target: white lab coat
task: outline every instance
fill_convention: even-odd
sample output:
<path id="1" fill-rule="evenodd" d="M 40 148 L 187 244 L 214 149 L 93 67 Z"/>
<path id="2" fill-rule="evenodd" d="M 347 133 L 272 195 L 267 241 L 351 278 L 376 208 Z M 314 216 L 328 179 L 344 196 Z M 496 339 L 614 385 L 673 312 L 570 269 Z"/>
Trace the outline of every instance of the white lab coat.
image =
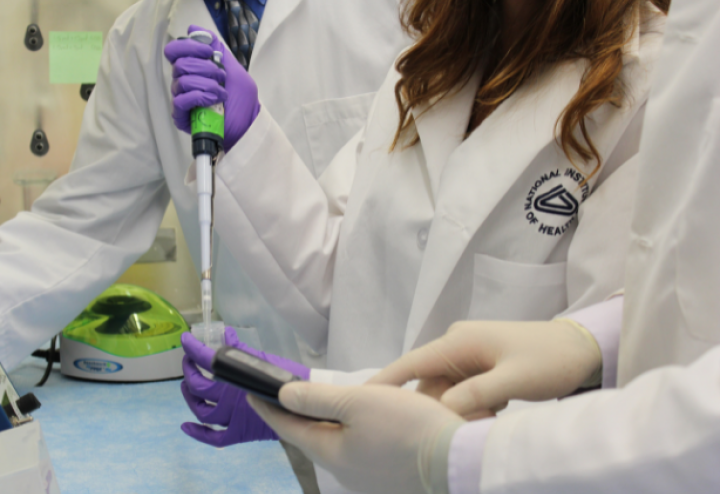
<path id="1" fill-rule="evenodd" d="M 571 272 L 565 262 L 577 222 L 574 215 L 598 177 L 591 178 L 587 190 L 578 186 L 585 176 L 569 162 L 554 140 L 555 121 L 576 91 L 586 65 L 579 61 L 554 68 L 522 88 L 490 116 L 468 139 L 463 140 L 478 80 L 426 111 L 413 112 L 420 139 L 418 145 L 388 153 L 399 118 L 393 94 L 398 75 L 392 69 L 375 102 L 365 129 L 340 151 L 318 183 L 313 179 L 267 112 L 262 112 L 248 132 L 218 165 L 216 207 L 224 213 L 216 218 L 216 228 L 232 247 L 232 252 L 265 295 L 317 351 L 327 350 L 328 369 L 347 371 L 384 366 L 412 348 L 441 336 L 452 322 L 462 319 L 548 319 L 563 311 L 577 309 L 576 300 L 592 304 L 623 285 L 623 270 L 608 269 L 601 254 L 578 259 L 592 275 L 568 297 L 566 287 Z M 616 168 L 637 151 L 637 123 L 649 89 L 649 73 L 661 39 L 661 16 L 628 43 L 624 71 L 628 99 L 621 109 L 607 105 L 592 115 L 589 128 L 594 142 L 609 167 Z M 594 244 L 603 242 L 604 231 L 587 232 Z"/>
<path id="2" fill-rule="evenodd" d="M 627 99 L 622 108 L 602 107 L 589 118 L 589 131 L 607 167 L 581 187 L 588 168 L 575 168 L 555 142 L 555 122 L 577 90 L 585 68 L 585 61 L 562 64 L 524 86 L 463 141 L 479 78 L 427 110 L 413 111 L 419 144 L 389 152 L 399 117 L 393 91 L 399 75 L 392 69 L 378 93 L 365 127 L 337 154 L 318 182 L 313 178 L 268 112 L 262 110 L 250 129 L 216 167 L 216 229 L 265 296 L 317 352 L 327 351 L 327 370 L 313 371 L 310 380 L 340 384 L 358 383 L 405 352 L 441 336 L 453 321 L 465 319 L 526 320 L 544 319 L 599 301 L 623 285 L 624 263 L 607 263 L 608 253 L 595 247 L 605 241 L 606 231 L 586 230 L 583 250 L 572 246 L 580 205 L 599 180 L 638 152 L 639 131 L 653 63 L 660 45 L 663 16 L 637 30 L 626 48 L 623 75 Z M 347 493 L 328 473 L 316 467 L 322 494 Z M 567 265 L 568 250 L 572 247 L 581 270 Z"/>
<path id="3" fill-rule="evenodd" d="M 720 227 L 717 222 L 720 200 L 716 190 L 720 175 L 720 66 L 717 62 L 717 49 L 720 44 L 720 4 L 714 0 L 673 0 L 665 40 L 650 99 L 640 155 L 639 187 L 633 217 L 626 283 L 624 323 L 619 355 L 618 384 L 625 387 L 570 399 L 557 406 L 515 414 L 499 419 L 493 427 L 485 447 L 480 491 L 484 494 L 517 493 L 604 493 L 704 494 L 720 492 L 720 303 L 720 268 L 717 259 L 720 248 Z"/>
<path id="4" fill-rule="evenodd" d="M 216 30 L 203 0 L 143 0 L 124 13 L 109 32 L 96 87 L 88 104 L 71 173 L 55 182 L 35 205 L 32 213 L 23 213 L 0 227 L 0 361 L 10 368 L 60 330 L 150 246 L 169 200 L 173 198 L 195 265 L 199 267 L 199 235 L 196 191 L 184 181 L 192 161 L 189 136 L 176 130 L 171 119 L 171 67 L 163 55 L 163 48 L 171 39 L 185 35 L 190 23 Z M 371 101 L 398 52 L 409 43 L 398 22 L 398 0 L 271 0 L 266 6 L 249 71 L 258 84 L 263 109 L 272 114 L 314 176 L 320 173 L 337 151 L 364 124 Z M 230 255 L 226 241 L 215 241 L 215 307 L 225 322 L 240 328 L 241 338 L 270 352 L 299 360 L 300 356 L 290 325 L 273 311 Z"/>
<path id="5" fill-rule="evenodd" d="M 608 263 L 609 254 L 596 246 L 605 242 L 606 231 L 586 230 L 582 248 L 572 246 L 578 208 L 597 182 L 636 153 L 653 62 L 659 48 L 664 17 L 658 15 L 629 42 L 625 56 L 626 103 L 620 109 L 607 105 L 593 114 L 588 128 L 607 169 L 589 180 L 587 188 L 579 187 L 586 175 L 573 166 L 556 143 L 554 129 L 558 117 L 577 90 L 586 63 L 565 63 L 524 86 L 463 141 L 479 78 L 428 110 L 418 109 L 414 114 L 419 144 L 389 152 L 399 118 L 393 91 L 399 75 L 392 69 L 376 98 L 366 126 L 339 152 L 318 182 L 313 178 L 269 114 L 262 110 L 250 129 L 217 166 L 215 205 L 220 212 L 214 225 L 265 296 L 317 352 L 327 351 L 327 370 L 311 372 L 311 381 L 356 385 L 409 350 L 441 336 L 453 321 L 465 319 L 512 320 L 550 319 L 557 314 L 597 302 L 623 285 L 624 262 Z M 322 494 L 347 493 L 328 472 L 316 467 Z M 573 247 L 576 267 L 567 265 L 568 249 Z M 612 251 L 624 259 L 625 248 Z M 631 192 L 635 182 L 621 185 Z"/>

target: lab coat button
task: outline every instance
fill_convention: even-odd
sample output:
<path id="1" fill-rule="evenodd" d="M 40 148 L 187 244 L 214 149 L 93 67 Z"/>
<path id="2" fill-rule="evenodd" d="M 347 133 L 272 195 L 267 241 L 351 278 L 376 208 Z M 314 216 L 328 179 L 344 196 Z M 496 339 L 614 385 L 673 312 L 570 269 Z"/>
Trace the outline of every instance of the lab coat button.
<path id="1" fill-rule="evenodd" d="M 417 238 L 417 243 L 418 247 L 420 250 L 424 250 L 426 246 L 428 239 L 428 230 L 427 228 L 423 228 L 418 231 Z"/>

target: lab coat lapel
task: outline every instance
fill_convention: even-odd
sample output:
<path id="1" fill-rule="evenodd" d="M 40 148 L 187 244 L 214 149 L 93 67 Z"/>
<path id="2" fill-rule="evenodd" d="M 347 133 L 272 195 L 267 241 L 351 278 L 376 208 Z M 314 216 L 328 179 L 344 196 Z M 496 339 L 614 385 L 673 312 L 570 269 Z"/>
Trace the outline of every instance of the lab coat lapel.
<path id="1" fill-rule="evenodd" d="M 412 110 L 412 114 L 419 138 L 432 190 L 433 197 L 437 200 L 440 184 L 440 177 L 449 157 L 460 145 L 466 132 L 474 100 L 480 80 L 481 75 L 477 74 L 463 87 L 457 92 L 441 99 L 428 108 L 428 104 Z"/>
<path id="2" fill-rule="evenodd" d="M 435 216 L 432 223 L 405 336 L 404 351 L 411 350 L 458 261 L 477 230 L 537 154 L 555 139 L 555 124 L 564 109 L 578 89 L 585 66 L 582 61 L 564 64 L 546 72 L 535 81 L 524 86 L 505 102 L 466 140 L 452 153 L 441 171 Z M 431 156 L 441 154 L 440 147 L 436 145 L 436 150 L 429 151 Z"/>
<path id="3" fill-rule="evenodd" d="M 274 0 L 267 2 L 260 25 L 260 27 L 253 51 L 253 56 L 250 62 L 250 69 L 252 69 L 253 61 L 264 49 L 268 41 L 278 28 L 304 0 Z M 311 31 L 306 35 L 311 36 Z M 296 41 L 301 42 L 301 40 Z"/>
<path id="4" fill-rule="evenodd" d="M 187 35 L 187 28 L 192 24 L 201 26 L 215 33 L 219 40 L 224 41 L 207 9 L 205 3 L 201 0 L 177 0 L 170 14 L 169 34 L 174 39 Z M 268 2 L 262 18 L 251 61 L 251 67 L 253 60 L 263 48 L 267 41 L 276 30 L 303 0 L 276 0 Z"/>
<path id="5" fill-rule="evenodd" d="M 202 0 L 176 0 L 176 1 L 170 13 L 170 21 L 168 31 L 169 35 L 174 39 L 187 36 L 188 27 L 193 24 L 204 28 L 214 33 L 218 39 L 223 40 L 222 36 L 218 31 L 214 21 L 211 16 L 205 4 Z"/>

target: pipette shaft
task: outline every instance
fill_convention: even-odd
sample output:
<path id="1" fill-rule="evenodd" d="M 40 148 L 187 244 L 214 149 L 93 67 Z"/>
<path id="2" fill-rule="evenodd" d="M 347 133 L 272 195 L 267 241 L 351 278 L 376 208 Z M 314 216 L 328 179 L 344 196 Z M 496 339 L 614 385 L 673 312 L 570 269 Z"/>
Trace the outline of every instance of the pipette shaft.
<path id="1" fill-rule="evenodd" d="M 199 154 L 196 159 L 197 188 L 199 207 L 199 215 L 201 246 L 201 299 L 204 325 L 207 327 L 211 321 L 212 305 L 212 283 L 211 279 L 212 269 L 212 233 L 213 213 L 212 209 L 213 183 L 212 157 L 208 154 Z"/>
<path id="2" fill-rule="evenodd" d="M 219 337 L 217 329 L 212 324 L 212 244 L 214 177 L 214 160 L 222 149 L 224 134 L 224 106 L 220 103 L 206 108 L 195 108 L 191 113 L 191 122 L 193 142 L 193 155 L 196 160 L 196 170 L 201 250 L 201 299 L 203 316 L 204 332 L 204 343 L 208 345 L 215 345 L 217 339 L 223 337 L 222 327 Z M 190 34 L 191 38 L 199 42 L 210 45 L 213 39 L 212 34 L 201 31 L 197 31 Z M 213 61 L 221 68 L 222 53 L 215 51 L 213 55 Z"/>

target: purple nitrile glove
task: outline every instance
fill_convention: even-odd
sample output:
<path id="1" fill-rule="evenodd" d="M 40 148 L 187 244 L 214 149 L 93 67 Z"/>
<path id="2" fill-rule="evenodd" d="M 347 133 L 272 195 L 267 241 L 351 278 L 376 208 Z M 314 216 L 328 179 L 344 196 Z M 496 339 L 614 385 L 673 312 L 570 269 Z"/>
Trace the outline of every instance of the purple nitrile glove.
<path id="1" fill-rule="evenodd" d="M 214 381 L 203 376 L 197 366 L 210 370 L 215 351 L 202 344 L 189 333 L 184 333 L 181 339 L 186 355 L 183 359 L 183 370 L 185 377 L 181 385 L 183 395 L 190 409 L 202 423 L 225 426 L 225 430 L 215 430 L 205 426 L 189 422 L 182 424 L 181 429 L 189 436 L 201 442 L 217 447 L 224 447 L 234 444 L 264 440 L 278 440 L 277 436 L 246 402 L 246 392 L 232 385 Z M 256 350 L 238 341 L 235 331 L 229 327 L 225 330 L 226 344 L 241 349 L 305 379 L 309 379 L 310 369 L 298 363 Z"/>
<path id="2" fill-rule="evenodd" d="M 192 25 L 188 29 L 188 34 L 197 31 L 206 31 L 212 35 L 213 40 L 210 46 L 191 39 L 178 39 L 167 44 L 164 51 L 166 57 L 173 66 L 173 81 L 171 90 L 173 95 L 173 119 L 177 128 L 190 134 L 190 111 L 196 107 L 206 107 L 221 102 L 225 103 L 225 126 L 224 149 L 227 153 L 245 133 L 254 121 L 260 110 L 257 87 L 254 81 L 247 72 L 211 31 Z M 213 51 L 223 52 L 222 62 L 226 70 L 219 69 L 212 60 Z"/>

